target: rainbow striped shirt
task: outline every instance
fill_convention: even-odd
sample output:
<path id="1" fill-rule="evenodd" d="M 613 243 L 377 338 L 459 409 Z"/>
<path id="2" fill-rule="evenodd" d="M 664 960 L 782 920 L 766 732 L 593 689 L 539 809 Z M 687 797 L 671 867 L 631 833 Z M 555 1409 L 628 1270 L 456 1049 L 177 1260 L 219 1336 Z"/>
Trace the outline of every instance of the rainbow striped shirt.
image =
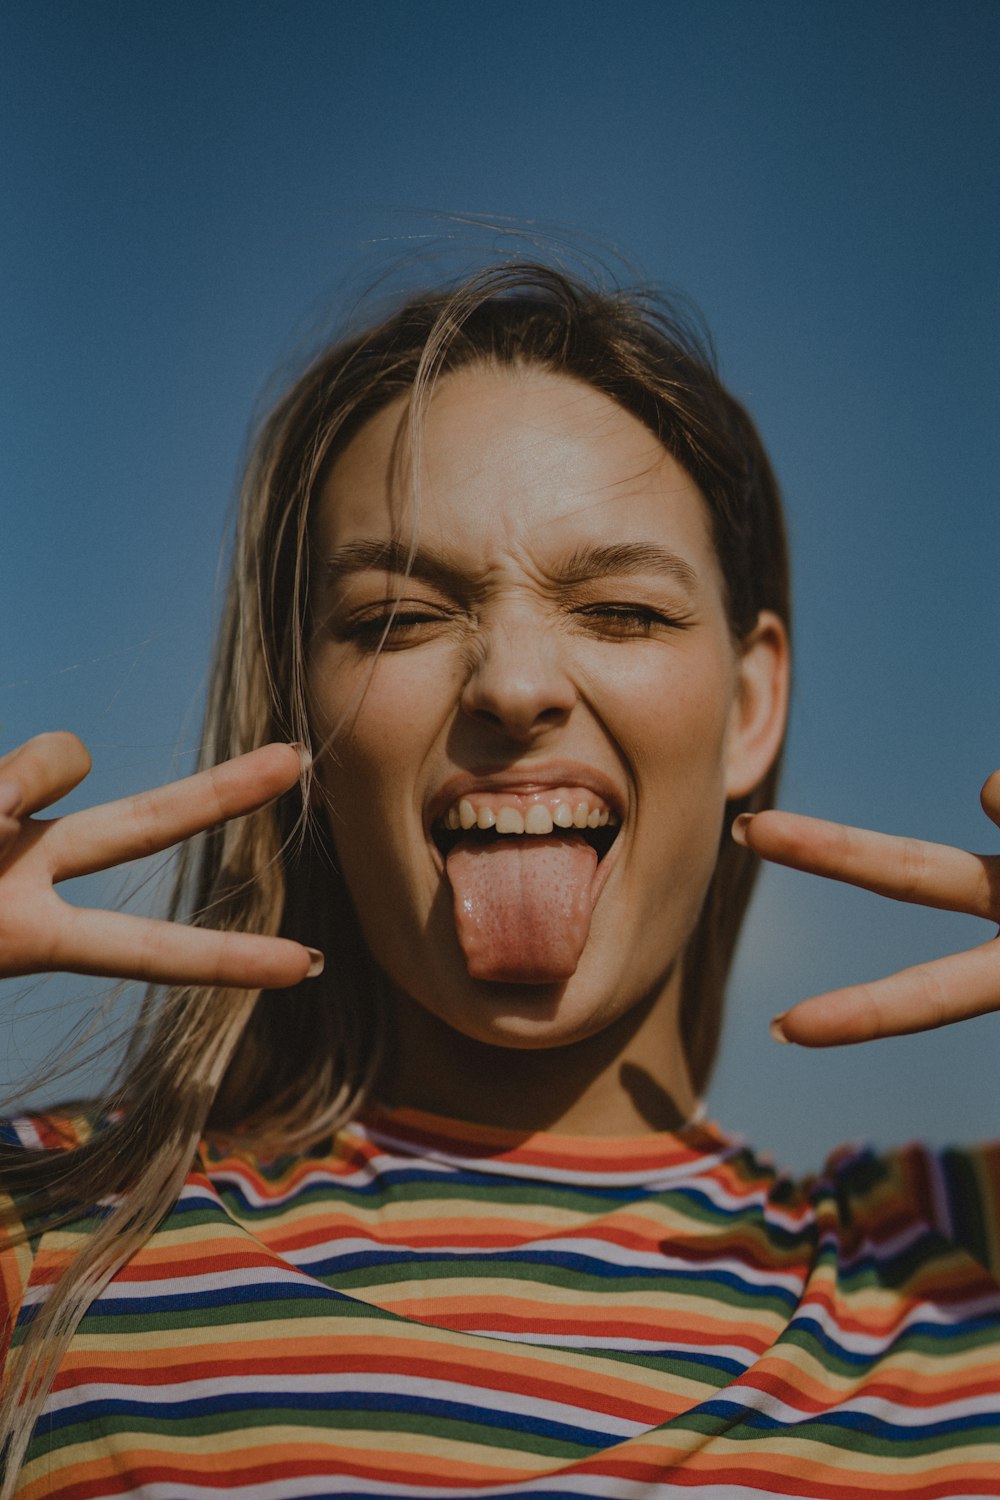
<path id="1" fill-rule="evenodd" d="M 173 1211 L 84 1316 L 37 1427 L 18 1500 L 93 1500 L 126 1495 L 158 1500 L 441 1500 L 503 1496 L 552 1500 L 747 1500 L 751 1496 L 844 1500 L 890 1495 L 921 1500 L 1000 1493 L 1000 1148 L 937 1153 L 915 1146 L 885 1157 L 842 1150 L 819 1178 L 793 1182 L 708 1125 L 627 1140 L 513 1134 L 401 1110 L 374 1114 L 306 1154 L 266 1161 L 206 1142 Z M 9 1310 L 22 1331 L 69 1239 L 59 1230 L 0 1258 Z M 37 1118 L 15 1122 L 21 1139 L 64 1143 L 68 1125 Z"/>

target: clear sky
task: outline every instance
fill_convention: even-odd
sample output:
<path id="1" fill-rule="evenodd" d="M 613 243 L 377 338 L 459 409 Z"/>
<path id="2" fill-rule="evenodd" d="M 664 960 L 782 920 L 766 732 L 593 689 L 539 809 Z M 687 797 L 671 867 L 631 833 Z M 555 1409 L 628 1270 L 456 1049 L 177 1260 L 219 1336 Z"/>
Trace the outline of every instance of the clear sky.
<path id="1" fill-rule="evenodd" d="M 250 419 L 286 368 L 376 280 L 422 282 L 496 250 L 565 247 L 692 297 L 713 330 L 724 375 L 757 417 L 787 495 L 796 567 L 797 687 L 783 805 L 869 826 L 995 850 L 999 838 L 978 809 L 978 786 L 1000 759 L 997 646 L 1000 144 L 1000 9 L 993 0 L 508 0 L 500 7 L 458 1 L 158 0 L 9 0 L 0 15 L 2 393 L 0 409 L 0 749 L 46 727 L 73 727 L 94 751 L 93 797 L 119 796 L 191 767 L 229 506 Z M 808 1054 L 768 1042 L 766 1018 L 808 992 L 894 969 L 989 935 L 973 920 L 925 913 L 783 872 L 766 872 L 741 954 L 711 1112 L 794 1166 L 810 1166 L 842 1138 L 969 1138 L 995 1131 L 1000 1019 L 842 1053 Z M 17 1076 L 94 998 L 90 981 L 1 985 L 0 1072 Z"/>

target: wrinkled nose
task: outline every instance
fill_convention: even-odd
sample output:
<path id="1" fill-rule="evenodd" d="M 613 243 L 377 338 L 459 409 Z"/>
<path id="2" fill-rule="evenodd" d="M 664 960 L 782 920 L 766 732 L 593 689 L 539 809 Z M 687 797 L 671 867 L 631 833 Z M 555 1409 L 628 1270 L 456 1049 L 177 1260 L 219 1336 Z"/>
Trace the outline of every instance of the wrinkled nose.
<path id="1" fill-rule="evenodd" d="M 564 722 L 576 702 L 577 692 L 567 670 L 557 632 L 527 613 L 518 617 L 509 616 L 481 632 L 460 701 L 463 713 L 506 734 L 509 738 L 521 741 L 534 739 L 548 729 Z"/>

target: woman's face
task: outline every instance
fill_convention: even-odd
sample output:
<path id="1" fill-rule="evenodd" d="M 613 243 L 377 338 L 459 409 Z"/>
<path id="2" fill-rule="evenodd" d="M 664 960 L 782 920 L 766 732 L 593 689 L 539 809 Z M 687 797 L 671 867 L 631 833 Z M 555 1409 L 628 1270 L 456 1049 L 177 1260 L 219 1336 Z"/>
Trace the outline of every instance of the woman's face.
<path id="1" fill-rule="evenodd" d="M 369 946 L 391 983 L 450 1026 L 479 1041 L 522 1048 L 559 1046 L 597 1033 L 643 999 L 676 1008 L 681 960 L 715 863 L 726 798 L 744 794 L 763 776 L 780 740 L 785 660 L 780 624 L 766 618 L 745 648 L 732 643 L 706 505 L 691 479 L 640 422 L 594 388 L 542 370 L 476 367 L 444 378 L 429 405 L 421 455 L 419 517 L 414 528 L 407 477 L 398 475 L 403 405 L 389 405 L 357 434 L 328 475 L 316 522 L 317 594 L 308 676 L 322 785 L 339 862 Z"/>

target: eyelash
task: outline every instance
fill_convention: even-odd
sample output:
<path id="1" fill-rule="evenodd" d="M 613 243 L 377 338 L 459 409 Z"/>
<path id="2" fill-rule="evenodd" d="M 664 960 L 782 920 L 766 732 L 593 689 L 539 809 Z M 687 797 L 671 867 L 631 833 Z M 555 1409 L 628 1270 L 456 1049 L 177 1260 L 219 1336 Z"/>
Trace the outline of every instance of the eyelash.
<path id="1" fill-rule="evenodd" d="M 446 622 L 449 617 L 446 613 L 439 613 L 429 606 L 409 605 L 395 605 L 394 601 L 387 601 L 379 606 L 373 606 L 380 612 L 347 619 L 338 632 L 344 639 L 355 641 L 363 650 L 392 649 L 394 636 L 400 636 L 408 629 L 412 629 L 423 624 L 438 624 Z"/>
<path id="2" fill-rule="evenodd" d="M 447 624 L 453 616 L 430 605 L 395 606 L 390 601 L 380 606 L 373 606 L 379 611 L 346 620 L 338 633 L 345 639 L 352 640 L 363 650 L 393 649 L 394 644 L 405 644 L 405 635 L 422 627 Z M 641 639 L 650 637 L 657 629 L 676 630 L 684 628 L 686 622 L 682 617 L 645 605 L 629 603 L 607 602 L 574 607 L 570 612 L 572 616 L 593 622 L 604 634 L 620 639 Z"/>
<path id="3" fill-rule="evenodd" d="M 574 612 L 578 615 L 615 624 L 623 638 L 642 638 L 650 635 L 658 628 L 673 630 L 683 628 L 686 622 L 681 616 L 668 613 L 650 606 L 631 603 L 603 602 L 577 608 Z"/>

